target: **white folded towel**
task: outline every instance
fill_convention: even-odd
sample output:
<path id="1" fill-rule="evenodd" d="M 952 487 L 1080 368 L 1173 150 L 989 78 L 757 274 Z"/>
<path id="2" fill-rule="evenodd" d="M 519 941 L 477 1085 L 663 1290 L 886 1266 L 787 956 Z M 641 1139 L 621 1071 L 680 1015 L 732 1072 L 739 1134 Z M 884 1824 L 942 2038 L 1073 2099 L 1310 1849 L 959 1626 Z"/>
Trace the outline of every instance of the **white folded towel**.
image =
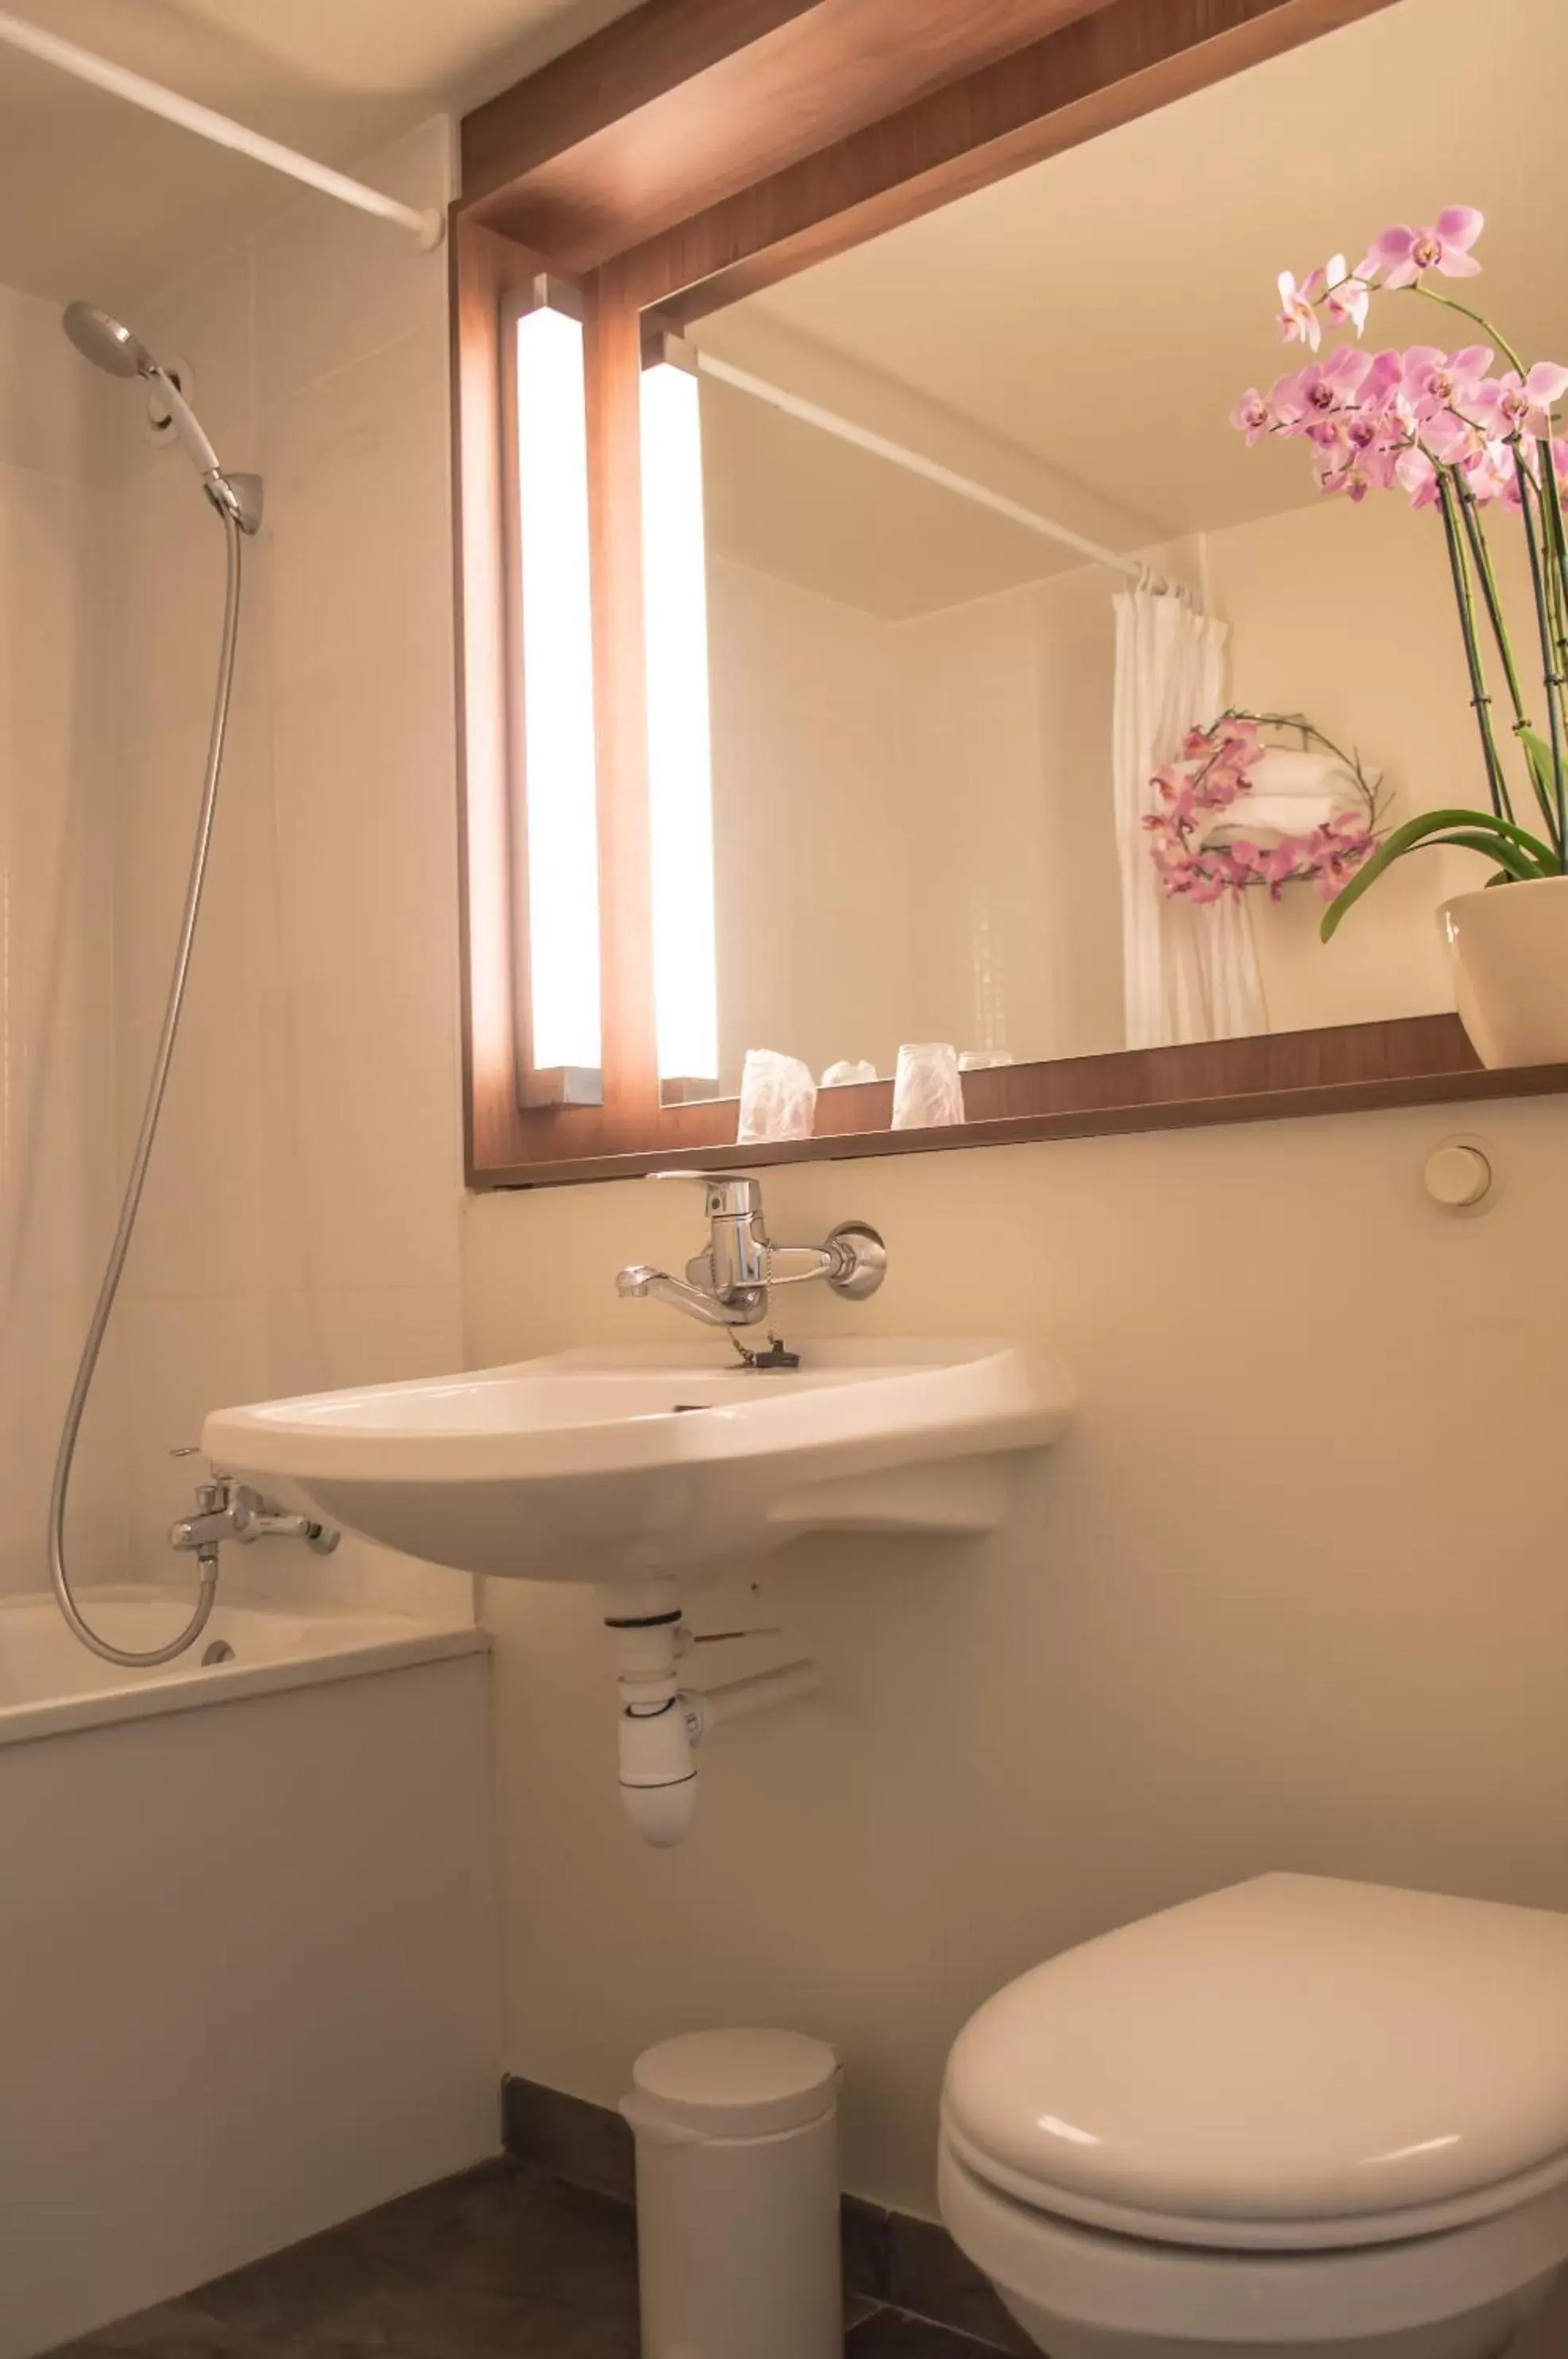
<path id="1" fill-rule="evenodd" d="M 1306 835 L 1345 811 L 1366 812 L 1365 798 L 1354 775 L 1335 756 L 1269 746 L 1251 772 L 1248 788 L 1203 832 L 1202 844 L 1219 846 L 1245 839 L 1266 850 L 1287 835 Z"/>

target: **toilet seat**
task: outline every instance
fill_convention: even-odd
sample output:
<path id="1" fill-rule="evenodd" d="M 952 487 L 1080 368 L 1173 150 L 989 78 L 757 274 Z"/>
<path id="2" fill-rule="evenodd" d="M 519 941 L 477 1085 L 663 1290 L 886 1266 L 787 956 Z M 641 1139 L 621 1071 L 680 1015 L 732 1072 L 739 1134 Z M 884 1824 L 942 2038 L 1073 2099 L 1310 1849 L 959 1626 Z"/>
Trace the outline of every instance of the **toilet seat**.
<path id="1" fill-rule="evenodd" d="M 1120 2238 L 1239 2254 L 1338 2253 L 1466 2231 L 1549 2200 L 1568 2183 L 1568 1915 L 1323 1878 L 1275 1874 L 1207 1896 L 1089 1942 L 1022 1976 L 979 2009 L 953 2048 L 942 2102 L 943 2154 L 1004 2201 Z"/>
<path id="2" fill-rule="evenodd" d="M 1568 2149 L 1530 2170 L 1442 2202 L 1377 2212 L 1303 2221 L 1224 2219 L 1149 2211 L 1094 2199 L 1009 2169 L 976 2147 L 948 2118 L 944 2108 L 942 2131 L 943 2150 L 973 2178 L 1024 2209 L 1132 2240 L 1235 2253 L 1335 2253 L 1449 2234 L 1520 2209 L 1560 2190 L 1568 2191 Z"/>
<path id="3" fill-rule="evenodd" d="M 1001 2292 L 1106 2335 L 1192 2341 L 1195 2345 L 1275 2343 L 1287 2320 L 1296 2340 L 1348 2343 L 1434 2327 L 1543 2284 L 1558 2270 L 1568 2249 L 1568 2182 L 1509 2210 L 1446 2234 L 1346 2249 L 1237 2252 L 1108 2234 L 1026 2205 L 981 2180 L 958 2158 L 944 2134 L 939 2151 L 939 2203 L 942 2216 L 960 2247 Z"/>

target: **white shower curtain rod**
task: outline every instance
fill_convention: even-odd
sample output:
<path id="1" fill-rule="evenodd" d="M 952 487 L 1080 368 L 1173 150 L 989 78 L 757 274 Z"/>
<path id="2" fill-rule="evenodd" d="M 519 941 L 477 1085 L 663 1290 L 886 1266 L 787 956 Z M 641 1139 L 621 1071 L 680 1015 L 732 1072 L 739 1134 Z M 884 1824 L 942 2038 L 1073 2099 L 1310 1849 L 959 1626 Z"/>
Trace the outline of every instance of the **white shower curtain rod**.
<path id="1" fill-rule="evenodd" d="M 746 393 L 844 441 L 880 457 L 1073 551 L 1089 560 L 1137 580 L 1154 579 L 1149 568 L 1120 552 L 1114 551 L 947 467 L 693 346 L 688 346 L 699 373 Z"/>
<path id="2" fill-rule="evenodd" d="M 295 151 L 207 107 L 51 34 L 5 9 L 0 9 L 0 41 L 212 142 L 257 161 L 355 208 L 408 229 L 427 252 L 441 244 L 445 229 L 441 210 L 414 208 Z"/>

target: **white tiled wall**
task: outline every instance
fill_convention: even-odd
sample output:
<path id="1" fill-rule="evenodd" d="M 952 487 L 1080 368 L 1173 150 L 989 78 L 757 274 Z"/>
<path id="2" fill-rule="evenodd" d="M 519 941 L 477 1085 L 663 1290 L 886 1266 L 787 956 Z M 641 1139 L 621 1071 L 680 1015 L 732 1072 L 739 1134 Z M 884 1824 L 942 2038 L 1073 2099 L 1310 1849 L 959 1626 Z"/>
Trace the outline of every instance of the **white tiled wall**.
<path id="1" fill-rule="evenodd" d="M 445 265 L 387 229 L 312 197 L 288 201 L 264 232 L 136 308 L 136 332 L 192 371 L 195 403 L 226 464 L 266 475 L 266 527 L 247 552 L 237 712 L 185 1023 L 141 1225 L 129 1264 L 113 1361 L 128 1476 L 128 1571 L 140 1579 L 171 1571 L 163 1529 L 187 1501 L 192 1470 L 168 1453 L 197 1439 L 203 1411 L 220 1403 L 459 1365 L 459 1225 L 462 1188 L 456 984 L 455 802 L 449 578 L 428 553 L 448 548 Z M 128 1157 L 163 1002 L 198 803 L 223 606 L 223 538 L 181 455 L 149 440 L 136 388 L 110 386 L 114 462 L 103 746 L 113 872 L 115 1080 L 119 1164 Z M 451 125 L 437 121 L 366 164 L 367 176 L 424 205 L 445 200 L 451 168 Z M 326 1576 L 340 1592 L 371 1579 L 389 1600 L 467 1611 L 467 1585 L 345 1548 Z M 294 1590 L 325 1576 L 282 1549 L 235 1560 L 232 1575 Z"/>
<path id="2" fill-rule="evenodd" d="M 92 593 L 101 581 L 111 520 L 109 386 L 75 359 L 50 305 L 0 288 L 0 1590 L 40 1586 L 49 1480 L 56 1430 L 86 1317 L 93 1268 L 104 1240 L 114 1143 L 114 1052 L 108 1006 L 111 886 L 100 755 L 103 706 Z M 80 1493 L 79 1538 L 97 1559 L 114 1564 L 121 1548 L 111 1428 L 96 1435 L 94 1477 Z"/>

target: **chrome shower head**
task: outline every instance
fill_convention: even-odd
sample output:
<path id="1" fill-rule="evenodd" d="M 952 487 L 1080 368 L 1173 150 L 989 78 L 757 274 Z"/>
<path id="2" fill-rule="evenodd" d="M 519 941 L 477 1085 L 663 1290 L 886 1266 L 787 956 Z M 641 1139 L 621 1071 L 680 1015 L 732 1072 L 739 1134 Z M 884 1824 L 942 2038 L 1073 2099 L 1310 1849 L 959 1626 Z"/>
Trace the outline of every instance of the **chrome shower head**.
<path id="1" fill-rule="evenodd" d="M 263 492 L 259 477 L 226 473 L 178 381 L 157 361 L 146 346 L 125 326 L 99 306 L 77 299 L 66 307 L 62 323 L 68 338 L 84 357 L 108 373 L 127 379 L 141 378 L 156 387 L 169 423 L 196 466 L 212 504 L 250 534 L 259 528 Z"/>
<path id="2" fill-rule="evenodd" d="M 110 374 L 128 378 L 152 375 L 157 366 L 147 350 L 128 329 L 98 306 L 79 300 L 70 303 L 63 315 L 63 326 L 70 340 L 87 359 Z"/>

